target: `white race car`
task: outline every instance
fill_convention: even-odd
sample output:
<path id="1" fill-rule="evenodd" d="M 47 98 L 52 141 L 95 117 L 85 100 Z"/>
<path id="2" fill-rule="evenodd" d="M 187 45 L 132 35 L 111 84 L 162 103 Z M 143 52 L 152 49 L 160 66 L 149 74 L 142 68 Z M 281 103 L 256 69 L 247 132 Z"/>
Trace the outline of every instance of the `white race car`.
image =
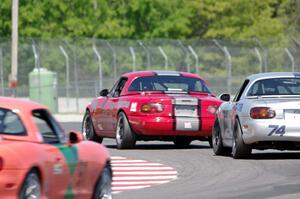
<path id="1" fill-rule="evenodd" d="M 263 73 L 252 75 L 246 78 L 240 89 L 231 102 L 229 94 L 223 94 L 219 97 L 224 101 L 217 111 L 212 134 L 213 150 L 216 155 L 232 154 L 233 158 L 245 158 L 251 154 L 252 149 L 267 149 L 290 150 L 300 149 L 300 73 L 286 72 L 275 72 L 271 73 Z"/>

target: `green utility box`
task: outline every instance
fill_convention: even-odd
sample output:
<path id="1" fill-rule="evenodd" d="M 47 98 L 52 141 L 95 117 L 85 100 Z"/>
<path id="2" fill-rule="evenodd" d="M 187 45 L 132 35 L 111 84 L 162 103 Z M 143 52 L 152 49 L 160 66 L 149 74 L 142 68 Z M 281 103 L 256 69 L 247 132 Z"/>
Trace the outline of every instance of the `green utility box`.
<path id="1" fill-rule="evenodd" d="M 36 67 L 32 72 L 29 73 L 29 95 L 31 100 L 38 102 L 45 105 L 53 112 L 57 112 L 58 110 L 57 86 L 57 74 L 44 68 L 37 69 Z"/>

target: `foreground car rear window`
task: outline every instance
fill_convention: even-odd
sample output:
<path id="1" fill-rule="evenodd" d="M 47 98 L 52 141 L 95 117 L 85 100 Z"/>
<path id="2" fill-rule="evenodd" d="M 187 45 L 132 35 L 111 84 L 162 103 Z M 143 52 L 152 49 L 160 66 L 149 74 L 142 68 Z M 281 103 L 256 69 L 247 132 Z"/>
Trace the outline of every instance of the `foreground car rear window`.
<path id="1" fill-rule="evenodd" d="M 203 92 L 210 93 L 209 89 L 206 86 L 204 82 L 200 79 L 188 77 L 180 76 L 147 76 L 143 77 L 140 77 L 133 81 L 129 88 L 128 87 L 128 91 L 175 91 L 194 92 Z"/>
<path id="2" fill-rule="evenodd" d="M 17 114 L 12 111 L 8 109 L 0 108 L 0 134 L 17 135 L 25 135 L 26 133 L 26 131 L 22 122 Z"/>
<path id="3" fill-rule="evenodd" d="M 270 78 L 272 79 L 267 79 L 259 80 L 252 85 L 248 92 L 247 96 L 251 96 L 270 95 L 300 95 L 300 78 Z"/>

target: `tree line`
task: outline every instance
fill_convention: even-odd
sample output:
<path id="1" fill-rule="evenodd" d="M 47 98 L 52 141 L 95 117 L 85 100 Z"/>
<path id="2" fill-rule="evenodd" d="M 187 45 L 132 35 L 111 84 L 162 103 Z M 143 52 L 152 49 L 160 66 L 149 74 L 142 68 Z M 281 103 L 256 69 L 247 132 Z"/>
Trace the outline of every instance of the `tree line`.
<path id="1" fill-rule="evenodd" d="M 300 1 L 296 0 L 83 0 L 21 0 L 19 3 L 19 37 L 62 38 L 87 37 L 108 39 L 115 38 L 141 39 L 164 38 L 182 39 L 193 38 L 203 38 L 208 39 L 212 38 L 229 39 L 247 39 L 255 37 L 259 39 L 291 36 L 299 34 L 300 26 Z M 11 33 L 11 0 L 1 0 L 0 5 L 0 37 L 10 37 Z"/>

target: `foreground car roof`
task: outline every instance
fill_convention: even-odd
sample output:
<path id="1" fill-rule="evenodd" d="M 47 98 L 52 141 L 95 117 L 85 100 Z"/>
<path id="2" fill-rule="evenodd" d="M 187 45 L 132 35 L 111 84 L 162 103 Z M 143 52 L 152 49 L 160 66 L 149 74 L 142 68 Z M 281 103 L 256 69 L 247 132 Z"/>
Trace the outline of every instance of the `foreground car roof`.
<path id="1" fill-rule="evenodd" d="M 20 118 L 27 132 L 27 134 L 23 136 L 9 135 L 2 135 L 0 136 L 5 136 L 7 138 L 12 138 L 15 140 L 30 141 L 37 142 L 41 142 L 43 141 L 39 133 L 39 129 L 35 126 L 31 117 L 32 115 L 32 111 L 38 109 L 43 109 L 48 110 L 47 107 L 37 103 L 28 100 L 22 99 L 13 98 L 5 97 L 0 97 L 0 108 L 9 109 L 15 112 Z"/>
<path id="2" fill-rule="evenodd" d="M 21 111 L 21 112 L 25 112 L 36 109 L 47 109 L 46 107 L 42 105 L 28 100 L 22 99 L 13 98 L 5 97 L 0 97 L 0 107 L 10 109 L 17 109 Z"/>
<path id="3" fill-rule="evenodd" d="M 272 78 L 289 77 L 296 77 L 296 76 L 300 78 L 300 72 L 269 72 L 267 73 L 260 73 L 251 75 L 246 78 L 250 80 L 251 81 L 257 80 L 259 79 Z"/>

